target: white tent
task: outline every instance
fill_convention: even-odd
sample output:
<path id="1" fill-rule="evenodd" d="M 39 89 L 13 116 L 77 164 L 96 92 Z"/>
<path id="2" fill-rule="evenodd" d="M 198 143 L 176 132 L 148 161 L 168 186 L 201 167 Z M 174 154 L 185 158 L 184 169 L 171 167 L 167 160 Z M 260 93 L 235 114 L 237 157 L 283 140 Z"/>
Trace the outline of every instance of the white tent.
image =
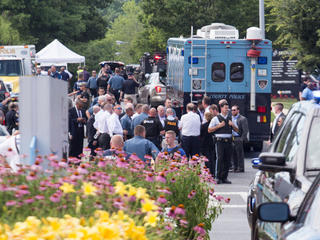
<path id="1" fill-rule="evenodd" d="M 36 54 L 36 61 L 37 63 L 41 63 L 41 65 L 46 64 L 55 64 L 57 65 L 61 63 L 85 63 L 85 57 L 78 54 L 74 52 L 69 49 L 56 39 L 53 41 Z"/>

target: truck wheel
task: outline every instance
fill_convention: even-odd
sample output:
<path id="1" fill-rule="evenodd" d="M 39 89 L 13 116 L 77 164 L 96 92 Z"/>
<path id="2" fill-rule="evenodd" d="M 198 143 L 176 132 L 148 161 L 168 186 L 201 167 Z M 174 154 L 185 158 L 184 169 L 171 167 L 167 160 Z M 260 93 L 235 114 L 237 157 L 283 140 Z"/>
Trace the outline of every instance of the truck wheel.
<path id="1" fill-rule="evenodd" d="M 261 152 L 263 148 L 263 142 L 262 141 L 260 142 L 255 142 L 253 145 L 253 147 L 254 151 L 259 152 Z"/>

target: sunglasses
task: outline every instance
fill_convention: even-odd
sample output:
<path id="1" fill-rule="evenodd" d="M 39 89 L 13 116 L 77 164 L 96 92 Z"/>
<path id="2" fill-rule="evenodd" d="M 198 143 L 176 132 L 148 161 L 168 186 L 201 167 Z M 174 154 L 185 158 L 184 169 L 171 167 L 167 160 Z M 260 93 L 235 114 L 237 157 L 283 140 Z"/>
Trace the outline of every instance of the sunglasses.
<path id="1" fill-rule="evenodd" d="M 237 111 L 237 109 L 232 109 L 232 111 Z"/>
<path id="2" fill-rule="evenodd" d="M 114 109 L 121 110 L 123 109 L 120 107 Z"/>

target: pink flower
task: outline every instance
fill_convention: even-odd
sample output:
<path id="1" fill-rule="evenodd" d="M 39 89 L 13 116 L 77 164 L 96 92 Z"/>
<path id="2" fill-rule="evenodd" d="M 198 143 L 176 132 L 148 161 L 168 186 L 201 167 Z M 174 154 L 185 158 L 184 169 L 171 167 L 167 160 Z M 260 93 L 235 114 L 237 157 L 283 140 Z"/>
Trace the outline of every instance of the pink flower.
<path id="1" fill-rule="evenodd" d="M 36 173 L 32 171 L 32 173 L 31 171 L 27 177 L 26 175 L 26 180 L 28 181 L 32 181 L 37 179 L 37 177 Z"/>
<path id="2" fill-rule="evenodd" d="M 171 178 L 171 182 L 174 183 L 176 182 L 176 180 L 173 176 L 173 178 Z"/>
<path id="3" fill-rule="evenodd" d="M 157 198 L 157 202 L 161 203 L 159 204 L 163 204 L 167 203 L 167 201 L 165 197 L 166 196 L 160 195 L 158 199 Z"/>
<path id="4" fill-rule="evenodd" d="M 153 174 L 152 173 L 148 173 L 146 177 L 146 181 L 149 182 L 153 182 L 154 180 Z"/>
<path id="5" fill-rule="evenodd" d="M 44 200 L 46 198 L 42 195 L 37 195 L 36 194 L 35 199 L 40 200 Z"/>
<path id="6" fill-rule="evenodd" d="M 157 191 L 161 193 L 170 194 L 172 194 L 168 188 L 164 189 L 158 189 Z"/>
<path id="7" fill-rule="evenodd" d="M 51 195 L 49 199 L 51 199 L 49 200 L 55 203 L 60 202 L 60 196 L 56 193 L 55 192 L 52 196 Z"/>
<path id="8" fill-rule="evenodd" d="M 118 179 L 119 181 L 126 182 L 126 178 L 122 176 L 119 176 Z"/>
<path id="9" fill-rule="evenodd" d="M 197 191 L 193 190 L 188 194 L 188 198 L 191 199 L 195 196 L 196 192 Z"/>
<path id="10" fill-rule="evenodd" d="M 179 221 L 181 226 L 185 228 L 187 227 L 188 223 L 188 221 L 184 219 L 180 219 Z"/>
<path id="11" fill-rule="evenodd" d="M 32 198 L 28 198 L 23 201 L 23 202 L 27 204 L 33 203 L 34 201 L 34 199 Z"/>
<path id="12" fill-rule="evenodd" d="M 205 224 L 201 223 L 199 224 L 192 229 L 202 236 L 206 234 L 206 232 L 204 228 L 203 229 L 204 225 Z"/>
<path id="13" fill-rule="evenodd" d="M 168 225 L 166 225 L 165 228 L 166 229 L 170 231 L 173 229 L 172 226 Z"/>
<path id="14" fill-rule="evenodd" d="M 160 173 L 156 178 L 156 181 L 164 183 L 166 183 L 166 179 L 164 173 Z"/>
<path id="15" fill-rule="evenodd" d="M 183 204 L 179 204 L 178 207 L 176 207 L 174 211 L 175 215 L 180 215 L 184 216 L 185 215 L 185 211 L 184 206 Z"/>
<path id="16" fill-rule="evenodd" d="M 229 203 L 231 199 L 230 198 L 226 198 L 228 199 L 225 199 L 225 203 Z"/>
<path id="17" fill-rule="evenodd" d="M 17 202 L 13 200 L 8 201 L 6 202 L 6 206 L 13 206 L 17 205 Z"/>

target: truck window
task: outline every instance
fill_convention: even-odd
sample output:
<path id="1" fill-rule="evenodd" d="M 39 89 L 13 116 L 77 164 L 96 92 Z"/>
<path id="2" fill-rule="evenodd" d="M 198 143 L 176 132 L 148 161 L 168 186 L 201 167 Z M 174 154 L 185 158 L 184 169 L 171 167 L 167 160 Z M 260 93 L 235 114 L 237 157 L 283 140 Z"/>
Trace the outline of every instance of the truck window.
<path id="1" fill-rule="evenodd" d="M 319 161 L 320 151 L 319 144 L 320 140 L 320 136 L 319 132 L 320 126 L 320 118 L 318 117 L 317 117 L 313 119 L 308 140 L 306 155 L 306 170 L 309 171 L 314 171 L 312 170 L 319 171 L 320 169 L 320 159 Z"/>
<path id="2" fill-rule="evenodd" d="M 21 70 L 21 61 L 19 60 L 0 60 L 0 76 L 18 76 L 22 75 Z"/>
<path id="3" fill-rule="evenodd" d="M 216 62 L 212 64 L 212 80 L 215 82 L 221 82 L 225 81 L 225 64 L 221 62 Z"/>
<path id="4" fill-rule="evenodd" d="M 230 67 L 230 80 L 233 82 L 239 82 L 243 81 L 244 77 L 244 67 L 243 63 L 232 63 Z"/>

